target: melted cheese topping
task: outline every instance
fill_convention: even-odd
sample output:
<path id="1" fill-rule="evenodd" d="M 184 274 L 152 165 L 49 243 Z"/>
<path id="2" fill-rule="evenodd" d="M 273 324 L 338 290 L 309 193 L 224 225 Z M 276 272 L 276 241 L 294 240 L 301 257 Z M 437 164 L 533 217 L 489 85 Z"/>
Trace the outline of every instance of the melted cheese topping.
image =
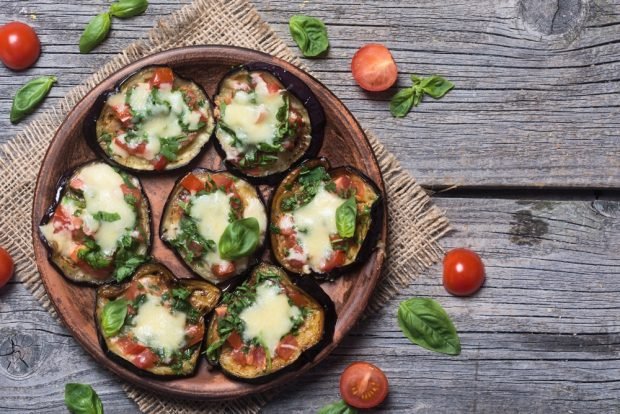
<path id="1" fill-rule="evenodd" d="M 255 303 L 242 311 L 239 316 L 244 323 L 245 328 L 243 334 L 243 338 L 246 343 L 257 337 L 266 348 L 270 355 L 274 355 L 275 350 L 281 338 L 290 332 L 293 327 L 293 318 L 298 318 L 301 312 L 297 306 L 293 306 L 289 304 L 288 296 L 281 292 L 279 287 L 268 282 L 265 282 L 257 286 Z"/>
<path id="2" fill-rule="evenodd" d="M 265 232 L 267 224 L 267 219 L 264 206 L 261 201 L 257 198 L 252 198 L 248 200 L 248 203 L 245 207 L 243 213 L 243 218 L 247 218 L 252 217 L 256 218 L 259 224 L 259 229 L 261 234 Z"/>
<path id="3" fill-rule="evenodd" d="M 214 192 L 196 197 L 192 202 L 190 210 L 190 215 L 196 222 L 200 235 L 207 240 L 212 240 L 217 244 L 229 223 L 229 216 L 231 211 L 230 202 L 231 195 L 218 190 Z M 214 251 L 208 251 L 206 259 L 208 263 L 219 263 L 226 262 L 220 256 L 217 247 Z"/>
<path id="4" fill-rule="evenodd" d="M 65 257 L 69 257 L 78 245 L 72 240 L 72 235 L 70 231 L 64 230 L 57 232 L 54 226 L 52 221 L 51 221 L 45 225 L 40 227 L 42 233 L 46 240 L 51 243 L 54 243 L 54 249 L 59 252 L 59 254 Z"/>
<path id="5" fill-rule="evenodd" d="M 134 326 L 130 328 L 131 331 L 139 341 L 153 348 L 162 349 L 168 354 L 172 351 L 180 349 L 185 343 L 186 313 L 176 311 L 173 315 L 168 308 L 162 306 L 160 297 L 147 294 L 146 301 L 139 307 L 138 312 L 133 321 Z"/>
<path id="6" fill-rule="evenodd" d="M 299 243 L 308 257 L 309 264 L 315 269 L 320 269 L 333 250 L 330 239 L 330 234 L 337 234 L 336 217 L 336 209 L 346 201 L 325 189 L 322 183 L 317 193 L 310 203 L 305 205 L 293 212 L 293 218 L 297 231 L 297 239 Z"/>

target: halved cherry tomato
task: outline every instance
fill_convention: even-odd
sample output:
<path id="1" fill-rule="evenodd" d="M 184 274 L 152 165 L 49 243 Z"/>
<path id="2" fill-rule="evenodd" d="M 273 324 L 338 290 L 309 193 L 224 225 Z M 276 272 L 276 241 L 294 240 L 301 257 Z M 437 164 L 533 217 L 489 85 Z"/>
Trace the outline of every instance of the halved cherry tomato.
<path id="1" fill-rule="evenodd" d="M 185 333 L 187 340 L 187 346 L 191 346 L 201 341 L 204 335 L 204 324 L 199 324 L 195 325 L 191 325 L 187 326 Z"/>
<path id="2" fill-rule="evenodd" d="M 354 407 L 362 409 L 371 408 L 375 407 L 382 403 L 388 394 L 388 381 L 386 376 L 381 369 L 367 362 L 354 362 L 345 369 L 340 378 L 340 392 L 342 397 L 346 403 Z"/>
<path id="3" fill-rule="evenodd" d="M 14 262 L 12 258 L 8 252 L 4 248 L 0 247 L 0 288 L 7 284 L 14 272 Z"/>
<path id="4" fill-rule="evenodd" d="M 364 89 L 370 91 L 384 91 L 391 87 L 396 81 L 398 73 L 397 66 L 389 50 L 384 46 L 380 44 L 367 44 L 358 50 L 353 57 L 351 64 L 351 68 L 355 81 Z"/>
<path id="5" fill-rule="evenodd" d="M 220 263 L 213 265 L 211 269 L 215 276 L 215 277 L 220 278 L 225 278 L 231 275 L 235 272 L 235 267 L 234 263 L 230 262 L 223 262 L 225 263 Z"/>
<path id="6" fill-rule="evenodd" d="M 346 259 L 346 255 L 345 251 L 341 250 L 334 250 L 332 254 L 322 267 L 321 270 L 326 272 L 334 269 L 343 265 Z"/>
<path id="7" fill-rule="evenodd" d="M 281 340 L 276 349 L 275 352 L 277 356 L 285 360 L 289 360 L 297 351 L 299 347 L 298 343 L 296 339 L 293 335 L 287 335 Z"/>
<path id="8" fill-rule="evenodd" d="M 479 255 L 471 250 L 463 248 L 457 248 L 448 252 L 444 258 L 443 263 L 443 280 L 444 288 L 450 293 L 457 296 L 468 296 L 478 291 L 484 282 L 485 278 L 485 272 L 484 265 Z"/>
<path id="9" fill-rule="evenodd" d="M 159 86 L 166 83 L 173 83 L 174 79 L 174 75 L 171 69 L 163 67 L 161 68 L 157 68 L 154 72 L 153 76 L 150 81 L 150 84 L 154 86 Z"/>
<path id="10" fill-rule="evenodd" d="M 10 22 L 0 27 L 0 61 L 7 67 L 14 70 L 23 70 L 28 68 L 34 64 L 40 55 L 40 42 L 36 33 L 29 25 L 19 22 Z"/>
<path id="11" fill-rule="evenodd" d="M 123 353 L 131 355 L 137 355 L 144 351 L 146 347 L 138 343 L 127 337 L 120 337 L 116 343 L 117 345 Z"/>
<path id="12" fill-rule="evenodd" d="M 191 192 L 198 192 L 205 189 L 205 184 L 197 177 L 194 174 L 190 173 L 182 179 L 181 184 L 185 189 Z"/>
<path id="13" fill-rule="evenodd" d="M 228 337 L 227 340 L 228 344 L 234 349 L 238 349 L 242 347 L 243 346 L 243 342 L 241 338 L 241 337 L 237 331 L 233 331 Z"/>
<path id="14" fill-rule="evenodd" d="M 146 349 L 134 357 L 133 362 L 136 366 L 142 369 L 147 369 L 152 367 L 158 359 L 158 356 L 154 352 L 149 349 Z"/>

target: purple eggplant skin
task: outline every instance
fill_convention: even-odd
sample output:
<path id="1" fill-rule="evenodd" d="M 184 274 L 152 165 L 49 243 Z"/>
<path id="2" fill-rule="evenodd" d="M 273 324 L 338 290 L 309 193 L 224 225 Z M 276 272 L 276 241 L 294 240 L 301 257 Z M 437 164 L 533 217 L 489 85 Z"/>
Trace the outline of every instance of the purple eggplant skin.
<path id="1" fill-rule="evenodd" d="M 287 184 L 290 176 L 297 174 L 303 167 L 314 168 L 319 166 L 323 166 L 330 176 L 334 177 L 340 175 L 339 173 L 343 172 L 360 177 L 364 183 L 372 189 L 378 197 L 372 205 L 370 213 L 371 223 L 366 236 L 354 261 L 325 273 L 312 272 L 308 275 L 319 281 L 332 281 L 341 276 L 360 267 L 368 259 L 375 249 L 382 230 L 385 213 L 387 207 L 384 195 L 376 184 L 366 175 L 357 169 L 351 166 L 344 166 L 332 168 L 328 159 L 324 157 L 310 159 L 305 161 L 290 173 L 271 194 L 269 219 L 272 224 L 274 221 L 274 213 L 276 198 L 281 187 Z M 280 261 L 276 253 L 277 249 L 274 245 L 274 239 L 270 233 L 269 242 L 269 249 L 271 253 L 271 259 L 276 263 L 283 267 L 290 273 L 294 274 L 294 272 L 284 266 Z"/>
<path id="2" fill-rule="evenodd" d="M 40 221 L 38 231 L 39 238 L 46 248 L 48 260 L 58 272 L 73 283 L 85 286 L 97 286 L 116 281 L 112 279 L 103 280 L 99 282 L 80 280 L 76 280 L 67 275 L 64 271 L 53 258 L 54 254 L 53 248 L 48 242 L 40 230 L 40 226 L 47 224 L 52 218 L 56 209 L 67 189 L 71 178 L 77 171 L 91 164 L 103 162 L 100 160 L 91 160 L 77 166 L 73 169 L 62 174 L 58 181 L 57 188 L 53 201 L 47 209 Z M 138 177 L 133 177 L 139 180 L 143 204 L 142 208 L 148 220 L 148 238 L 147 249 L 144 255 L 149 256 L 153 245 L 153 229 L 152 216 L 150 202 Z"/>
<path id="3" fill-rule="evenodd" d="M 324 320 L 322 338 L 318 343 L 301 353 L 297 360 L 277 371 L 255 378 L 247 378 L 239 377 L 228 371 L 222 368 L 218 361 L 209 360 L 205 352 L 205 358 L 211 367 L 220 369 L 224 375 L 233 380 L 253 384 L 262 384 L 267 383 L 286 373 L 297 371 L 303 366 L 313 362 L 315 358 L 319 353 L 333 342 L 333 338 L 338 317 L 334 303 L 331 299 L 314 279 L 292 274 L 281 267 L 280 269 L 284 272 L 291 283 L 314 299 L 320 306 L 324 314 Z M 208 331 L 212 321 L 217 315 L 213 312 L 207 324 L 206 338 L 208 336 Z M 267 265 L 279 267 L 278 265 L 267 262 L 262 262 Z"/>
<path id="4" fill-rule="evenodd" d="M 202 154 L 204 154 L 213 138 L 215 128 L 214 127 L 208 140 L 192 159 L 187 163 L 171 169 L 161 170 L 163 171 L 135 169 L 119 163 L 112 159 L 108 155 L 98 143 L 96 129 L 98 119 L 109 97 L 120 92 L 124 84 L 130 79 L 136 75 L 144 71 L 168 66 L 162 65 L 148 65 L 139 69 L 128 75 L 117 83 L 115 87 L 102 93 L 95 101 L 85 117 L 82 126 L 82 130 L 87 144 L 95 154 L 113 166 L 134 174 L 157 175 L 170 175 L 179 173 L 179 171 L 187 170 L 197 166 Z M 185 81 L 193 83 L 203 93 L 205 100 L 208 101 L 212 111 L 214 107 L 213 102 L 205 90 L 200 84 L 180 75 L 173 70 L 174 76 Z"/>
<path id="5" fill-rule="evenodd" d="M 245 174 L 242 170 L 226 159 L 226 154 L 215 135 L 212 139 L 216 150 L 220 156 L 224 161 L 226 169 L 235 174 L 243 178 L 252 184 L 258 184 L 275 185 L 279 182 L 292 170 L 309 158 L 316 157 L 322 146 L 324 138 L 326 120 L 325 113 L 321 104 L 309 87 L 299 78 L 280 66 L 261 62 L 253 62 L 237 66 L 227 72 L 219 83 L 217 89 L 215 96 L 219 94 L 224 80 L 233 74 L 241 70 L 254 71 L 262 71 L 267 72 L 276 77 L 288 91 L 294 95 L 304 106 L 308 112 L 311 126 L 311 140 L 310 145 L 306 152 L 285 171 L 280 172 L 260 177 L 256 177 Z M 214 128 L 214 135 L 218 127 Z"/>
<path id="6" fill-rule="evenodd" d="M 110 350 L 107 345 L 100 324 L 99 318 L 97 314 L 97 301 L 99 294 L 99 289 L 95 298 L 94 315 L 95 325 L 99 342 L 102 349 L 108 358 L 126 369 L 143 377 L 164 380 L 169 380 L 194 376 L 201 360 L 200 356 L 203 351 L 204 339 L 192 347 L 197 354 L 197 360 L 192 371 L 179 374 L 163 375 L 159 375 L 139 368 Z M 165 265 L 154 261 L 151 261 L 140 266 L 129 280 L 120 285 L 112 285 L 104 286 L 100 289 L 110 288 L 118 290 L 120 296 L 131 281 L 138 273 L 146 268 L 160 268 L 159 275 L 160 276 L 175 284 L 186 285 L 194 282 L 210 284 L 209 282 L 203 280 L 183 279 L 177 279 Z M 203 324 L 209 319 L 209 310 L 203 317 Z M 218 289 L 214 285 L 213 288 Z"/>
<path id="7" fill-rule="evenodd" d="M 175 194 L 179 187 L 181 182 L 189 173 L 204 174 L 217 174 L 224 173 L 232 176 L 231 171 L 223 170 L 211 170 L 204 168 L 194 168 L 194 169 L 179 177 L 176 181 L 165 203 L 159 228 L 159 238 L 167 247 L 171 249 L 179 260 L 183 263 L 186 268 L 199 277 L 201 277 L 185 260 L 173 245 L 167 240 L 163 238 L 164 217 L 168 215 L 168 209 L 175 200 Z M 265 209 L 267 220 L 267 227 L 263 241 L 257 248 L 253 254 L 248 264 L 247 269 L 238 275 L 232 277 L 215 284 L 223 291 L 227 291 L 233 289 L 244 281 L 252 269 L 260 260 L 266 247 L 269 233 L 269 212 L 268 207 L 261 192 L 258 188 L 254 187 L 259 198 Z"/>

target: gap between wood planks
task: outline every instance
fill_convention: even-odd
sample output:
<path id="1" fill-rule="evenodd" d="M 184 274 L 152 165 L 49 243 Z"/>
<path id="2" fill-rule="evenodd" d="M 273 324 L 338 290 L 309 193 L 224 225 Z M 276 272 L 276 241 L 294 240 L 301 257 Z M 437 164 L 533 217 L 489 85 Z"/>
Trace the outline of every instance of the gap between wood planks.
<path id="1" fill-rule="evenodd" d="M 441 186 L 435 185 L 430 186 L 422 184 L 423 188 L 436 198 L 469 198 L 492 199 L 514 199 L 537 200 L 570 201 L 594 201 L 599 200 L 616 201 L 620 201 L 620 188 L 556 187 L 550 188 L 514 186 L 496 187 L 466 185 L 462 186 L 452 185 Z"/>

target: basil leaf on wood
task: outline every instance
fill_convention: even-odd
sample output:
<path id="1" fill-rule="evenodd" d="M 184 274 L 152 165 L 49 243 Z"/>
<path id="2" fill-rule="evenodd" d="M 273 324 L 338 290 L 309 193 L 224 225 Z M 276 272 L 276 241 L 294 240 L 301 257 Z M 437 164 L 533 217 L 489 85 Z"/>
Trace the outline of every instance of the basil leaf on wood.
<path id="1" fill-rule="evenodd" d="M 450 355 L 459 355 L 461 351 L 461 344 L 456 330 L 448 315 L 438 302 L 429 298 L 413 298 L 400 303 L 398 311 L 398 323 L 402 331 L 409 340 L 415 344 L 430 350 Z"/>
<path id="2" fill-rule="evenodd" d="M 14 97 L 10 114 L 10 121 L 14 124 L 18 122 L 34 111 L 40 104 L 48 94 L 52 87 L 52 86 L 58 79 L 54 76 L 43 76 L 31 80 L 19 89 Z"/>
<path id="3" fill-rule="evenodd" d="M 336 226 L 340 237 L 347 238 L 353 237 L 355 233 L 357 210 L 357 205 L 354 195 L 348 199 L 336 209 Z"/>
<path id="4" fill-rule="evenodd" d="M 80 38 L 79 43 L 79 47 L 80 53 L 88 53 L 105 40 L 108 35 L 111 25 L 111 18 L 109 12 L 105 12 L 94 17 L 90 20 Z"/>
<path id="5" fill-rule="evenodd" d="M 357 414 L 358 411 L 354 408 L 345 403 L 342 399 L 340 401 L 327 405 L 323 407 L 319 410 L 317 414 Z"/>
<path id="6" fill-rule="evenodd" d="M 448 80 L 436 75 L 433 75 L 421 86 L 424 93 L 436 99 L 440 99 L 442 97 L 454 87 L 454 84 Z"/>
<path id="7" fill-rule="evenodd" d="M 413 84 L 412 86 L 401 90 L 394 95 L 390 102 L 390 112 L 395 117 L 404 117 L 410 110 L 421 102 L 424 95 L 428 95 L 435 99 L 440 99 L 454 87 L 454 84 L 440 76 L 434 75 L 425 78 L 412 75 L 411 77 Z"/>
<path id="8" fill-rule="evenodd" d="M 218 243 L 218 247 L 221 257 L 227 260 L 235 260 L 252 254 L 258 246 L 260 233 L 258 220 L 253 217 L 243 219 L 234 221 L 227 226 Z"/>
<path id="9" fill-rule="evenodd" d="M 395 117 L 404 117 L 410 110 L 414 104 L 414 98 L 417 96 L 415 92 L 412 88 L 406 88 L 396 93 L 390 102 L 390 110 L 391 114 Z"/>
<path id="10" fill-rule="evenodd" d="M 104 306 L 101 317 L 101 325 L 103 333 L 107 337 L 111 337 L 117 334 L 121 329 L 123 327 L 128 310 L 128 301 L 124 299 L 117 299 L 109 302 Z"/>
<path id="11" fill-rule="evenodd" d="M 69 411 L 74 414 L 104 414 L 103 406 L 101 401 L 97 394 L 90 385 L 77 383 L 69 383 L 65 385 L 65 393 L 64 397 L 65 403 Z"/>
<path id="12" fill-rule="evenodd" d="M 305 57 L 318 57 L 327 51 L 329 47 L 329 42 L 326 28 L 323 22 L 319 19 L 313 17 L 302 15 L 293 15 L 289 21 L 289 27 L 291 35 L 293 39 L 300 49 Z"/>
<path id="13" fill-rule="evenodd" d="M 112 16 L 119 18 L 124 19 L 136 16 L 141 14 L 145 12 L 149 5 L 147 0 L 119 0 L 118 2 L 112 3 L 109 10 Z"/>

